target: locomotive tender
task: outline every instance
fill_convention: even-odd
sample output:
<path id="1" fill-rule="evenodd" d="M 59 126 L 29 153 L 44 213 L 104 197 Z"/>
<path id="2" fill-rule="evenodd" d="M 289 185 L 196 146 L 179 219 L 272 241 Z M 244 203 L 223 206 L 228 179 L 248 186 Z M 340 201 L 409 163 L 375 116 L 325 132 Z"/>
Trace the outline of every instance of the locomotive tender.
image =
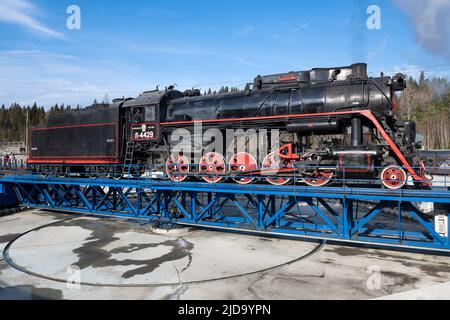
<path id="1" fill-rule="evenodd" d="M 95 178 L 100 170 L 112 178 L 120 179 L 125 171 L 132 172 L 132 165 L 151 164 L 154 168 L 162 166 L 167 177 L 173 181 L 181 182 L 192 176 L 210 183 L 218 183 L 228 177 L 241 184 L 252 183 L 258 176 L 275 185 L 284 185 L 295 179 L 311 186 L 324 186 L 335 179 L 352 177 L 366 181 L 379 179 L 386 188 L 399 189 L 405 185 L 409 175 L 418 187 L 431 185 L 424 166 L 417 156 L 415 122 L 398 120 L 396 113 L 396 92 L 404 90 L 407 84 L 402 73 L 392 77 L 381 75 L 375 78 L 368 77 L 366 64 L 360 63 L 345 67 L 313 69 L 306 71 L 256 77 L 252 87 L 248 86 L 244 91 L 201 96 L 200 90 L 189 90 L 183 93 L 173 87 L 143 93 L 134 99 L 115 99 L 110 106 L 52 115 L 45 127 L 31 130 L 28 165 L 33 171 L 45 175 L 51 172 L 64 177 L 72 172 L 83 173 Z M 202 123 L 202 131 L 214 128 L 223 131 L 230 129 L 279 129 L 281 138 L 280 147 L 273 152 L 267 149 L 267 155 L 260 164 L 250 152 L 240 152 L 227 159 L 219 152 L 207 152 L 198 163 L 192 163 L 188 154 L 171 152 L 170 135 L 177 129 L 182 128 L 193 131 L 196 123 Z"/>

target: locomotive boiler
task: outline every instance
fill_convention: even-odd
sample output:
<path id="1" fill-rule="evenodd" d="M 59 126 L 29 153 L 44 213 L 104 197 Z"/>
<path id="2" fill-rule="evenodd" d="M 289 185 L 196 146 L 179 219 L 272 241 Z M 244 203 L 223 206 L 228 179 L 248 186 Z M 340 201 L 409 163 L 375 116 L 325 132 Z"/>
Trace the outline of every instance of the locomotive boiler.
<path id="1" fill-rule="evenodd" d="M 115 99 L 109 107 L 70 112 L 51 116 L 46 127 L 33 129 L 31 133 L 30 157 L 27 162 L 33 171 L 45 175 L 51 172 L 64 176 L 74 172 L 81 172 L 94 178 L 100 173 L 119 180 L 125 172 L 139 176 L 144 173 L 143 168 L 160 169 L 164 177 L 176 182 L 197 178 L 210 183 L 218 183 L 230 178 L 241 185 L 263 180 L 275 185 L 283 185 L 294 181 L 317 187 L 348 178 L 368 183 L 378 180 L 387 188 L 395 189 L 402 188 L 411 176 L 416 186 L 429 186 L 425 168 L 417 156 L 415 122 L 398 119 L 396 112 L 396 92 L 405 90 L 406 84 L 404 75 L 368 77 L 366 64 L 358 63 L 350 66 L 334 68 L 317 68 L 312 70 L 256 77 L 252 85 L 248 85 L 243 91 L 201 95 L 199 90 L 178 91 L 172 86 L 165 89 L 145 92 L 133 99 Z M 224 150 L 229 150 L 229 140 L 214 150 L 207 150 L 208 141 L 200 140 L 201 155 L 196 159 L 190 152 L 174 150 L 172 136 L 179 128 L 198 136 L 213 128 L 225 137 L 228 130 L 254 130 L 279 133 L 278 145 L 274 151 L 270 145 L 258 150 L 259 157 L 250 152 L 252 141 L 244 138 L 244 150 L 226 154 Z M 201 123 L 201 133 L 196 132 L 196 127 Z"/>

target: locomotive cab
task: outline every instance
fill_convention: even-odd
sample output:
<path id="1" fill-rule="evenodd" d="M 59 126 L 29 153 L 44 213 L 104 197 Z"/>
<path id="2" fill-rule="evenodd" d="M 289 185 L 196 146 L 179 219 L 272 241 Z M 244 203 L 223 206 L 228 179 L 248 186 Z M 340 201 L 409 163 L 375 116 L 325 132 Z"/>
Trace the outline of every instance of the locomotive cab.
<path id="1" fill-rule="evenodd" d="M 157 111 L 159 106 L 155 104 L 155 105 L 138 106 L 132 107 L 128 113 L 128 121 L 130 125 L 130 141 L 159 141 L 159 120 L 157 116 Z"/>
<path id="2" fill-rule="evenodd" d="M 181 92 L 169 88 L 165 90 L 157 90 L 144 92 L 134 99 L 130 99 L 124 102 L 122 107 L 125 111 L 125 122 L 123 126 L 124 131 L 123 135 L 126 142 L 123 146 L 124 163 L 128 161 L 134 164 L 138 164 L 147 163 L 152 153 L 160 144 L 162 140 L 161 127 L 160 123 L 166 121 L 167 101 L 173 98 L 183 96 Z"/>
<path id="3" fill-rule="evenodd" d="M 160 104 L 164 94 L 158 91 L 159 92 L 145 92 L 135 99 L 130 100 L 125 102 L 122 107 L 126 110 L 126 131 L 129 135 L 126 140 L 136 142 L 158 142 L 160 138 L 159 135 L 159 123 L 160 119 L 159 114 Z"/>

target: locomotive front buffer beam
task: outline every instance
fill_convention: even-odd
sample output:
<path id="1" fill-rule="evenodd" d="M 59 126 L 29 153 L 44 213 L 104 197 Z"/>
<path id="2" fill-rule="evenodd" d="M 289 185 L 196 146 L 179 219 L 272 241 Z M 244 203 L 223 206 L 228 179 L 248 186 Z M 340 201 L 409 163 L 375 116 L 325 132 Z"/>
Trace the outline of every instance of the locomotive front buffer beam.
<path id="1" fill-rule="evenodd" d="M 148 223 L 185 225 L 239 231 L 264 235 L 276 235 L 301 238 L 321 239 L 381 246 L 450 252 L 449 228 L 450 208 L 450 189 L 428 190 L 393 190 L 373 188 L 328 187 L 316 188 L 294 185 L 286 186 L 218 184 L 145 180 L 132 180 L 39 178 L 35 176 L 3 176 L 0 180 L 2 186 L 13 190 L 20 204 L 25 207 L 111 217 L 135 219 Z M 434 213 L 424 213 L 419 203 L 434 203 Z"/>

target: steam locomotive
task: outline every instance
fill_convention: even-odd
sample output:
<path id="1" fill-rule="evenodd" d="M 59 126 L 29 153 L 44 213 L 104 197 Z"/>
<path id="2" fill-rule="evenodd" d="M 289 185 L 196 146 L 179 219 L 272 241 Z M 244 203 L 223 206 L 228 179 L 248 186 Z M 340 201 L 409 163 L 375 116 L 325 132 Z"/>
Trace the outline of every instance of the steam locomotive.
<path id="1" fill-rule="evenodd" d="M 240 184 L 248 184 L 258 179 L 276 185 L 285 185 L 294 180 L 315 187 L 324 186 L 341 178 L 353 178 L 365 181 L 379 180 L 386 188 L 397 189 L 404 187 L 410 176 L 417 187 L 430 186 L 425 167 L 417 156 L 416 130 L 414 121 L 401 121 L 396 114 L 396 93 L 406 88 L 405 77 L 401 74 L 389 77 L 382 74 L 376 78 L 368 77 L 366 64 L 360 63 L 345 67 L 323 68 L 257 77 L 243 91 L 204 95 L 198 90 L 177 91 L 173 86 L 164 89 L 145 92 L 135 98 L 115 99 L 110 106 L 62 113 L 49 117 L 46 127 L 31 129 L 28 165 L 33 172 L 44 175 L 52 173 L 63 177 L 75 172 L 95 178 L 101 173 L 118 180 L 126 173 L 139 176 L 145 173 L 143 168 L 161 168 L 160 175 L 178 183 L 194 178 L 215 184 L 230 178 Z M 222 151 L 230 148 L 225 141 L 217 150 L 205 150 L 208 141 L 200 140 L 201 158 L 195 162 L 188 151 L 175 151 L 171 140 L 174 133 L 181 129 L 195 135 L 198 124 L 202 124 L 200 135 L 213 128 L 224 135 L 230 129 L 257 130 L 277 131 L 279 136 L 279 146 L 273 151 L 269 146 L 258 151 L 265 156 L 258 159 L 249 150 L 227 155 Z M 244 140 L 247 147 L 253 142 Z"/>

